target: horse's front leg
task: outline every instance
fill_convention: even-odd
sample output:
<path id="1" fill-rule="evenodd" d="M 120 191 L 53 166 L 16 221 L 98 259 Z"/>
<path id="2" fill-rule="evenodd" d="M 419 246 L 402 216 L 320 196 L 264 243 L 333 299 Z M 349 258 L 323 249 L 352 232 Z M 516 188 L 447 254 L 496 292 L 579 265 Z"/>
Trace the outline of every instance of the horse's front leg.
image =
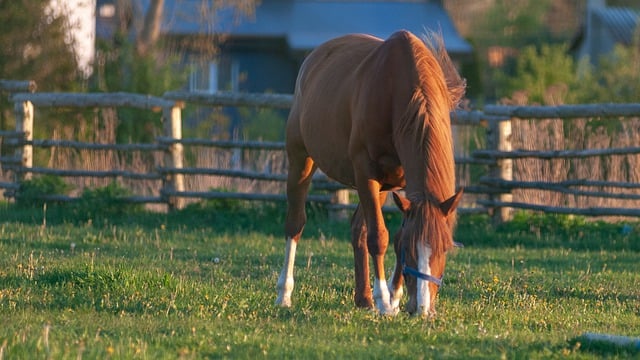
<path id="1" fill-rule="evenodd" d="M 384 257 L 388 246 L 389 236 L 384 221 L 381 206 L 381 199 L 386 198 L 386 192 L 381 194 L 381 187 L 378 181 L 371 179 L 365 179 L 358 182 L 357 178 L 360 203 L 364 212 L 367 231 L 367 240 L 368 250 L 373 259 L 374 269 L 374 275 L 373 298 L 380 313 L 387 315 L 393 315 L 397 313 L 390 304 L 390 296 L 386 280 L 384 265 Z"/>
<path id="2" fill-rule="evenodd" d="M 367 241 L 367 231 L 364 219 L 364 215 L 360 204 L 354 213 L 351 223 L 352 244 L 354 256 L 355 288 L 354 300 L 357 307 L 373 308 L 372 292 L 370 284 L 369 273 L 369 267 Z"/>
<path id="3" fill-rule="evenodd" d="M 394 238 L 394 250 L 396 258 L 395 266 L 389 287 L 389 291 L 391 295 L 391 306 L 395 309 L 399 311 L 399 307 L 400 301 L 403 295 L 403 287 L 404 279 L 402 257 L 402 247 L 400 235 L 403 228 L 399 229 Z M 406 217 L 408 211 L 411 205 L 410 201 L 394 192 L 393 197 L 394 202 L 398 208 L 403 213 L 403 217 Z"/>
<path id="4" fill-rule="evenodd" d="M 385 275 L 384 263 L 385 251 L 388 244 L 388 234 L 385 227 L 384 229 L 377 229 L 377 236 L 368 235 L 369 250 L 373 258 L 374 270 L 374 278 L 373 297 L 376 303 L 376 306 L 379 312 L 384 315 L 395 315 L 398 311 L 391 304 L 391 298 Z"/>
<path id="5" fill-rule="evenodd" d="M 391 307 L 396 311 L 400 311 L 399 310 L 400 301 L 403 295 L 403 288 L 404 278 L 402 272 L 401 252 L 399 240 L 396 236 L 394 239 L 394 248 L 396 259 L 394 271 L 391 277 L 391 282 L 389 285 L 389 290 L 391 298 L 390 303 Z"/>
<path id="6" fill-rule="evenodd" d="M 387 196 L 387 191 L 381 191 L 378 196 L 378 201 L 375 208 L 376 219 L 375 221 L 378 225 L 378 230 L 379 236 L 375 239 L 368 239 L 367 241 L 376 246 L 369 246 L 374 250 L 370 252 L 374 259 L 374 264 L 376 275 L 376 281 L 374 285 L 374 297 L 378 303 L 378 309 L 382 314 L 391 315 L 396 315 L 399 311 L 399 300 L 395 301 L 397 296 L 398 300 L 402 295 L 402 288 L 400 285 L 400 294 L 393 290 L 394 285 L 397 281 L 394 274 L 392 278 L 392 283 L 387 287 L 384 264 L 386 252 L 388 245 L 389 238 L 387 229 L 384 223 L 382 212 L 382 207 L 386 200 Z"/>

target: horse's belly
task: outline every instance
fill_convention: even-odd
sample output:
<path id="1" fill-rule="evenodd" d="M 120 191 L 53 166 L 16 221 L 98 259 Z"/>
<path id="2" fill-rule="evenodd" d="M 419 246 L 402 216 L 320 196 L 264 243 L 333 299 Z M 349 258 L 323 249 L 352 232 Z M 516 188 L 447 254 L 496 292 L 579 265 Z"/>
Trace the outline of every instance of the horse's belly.
<path id="1" fill-rule="evenodd" d="M 333 163 L 325 163 L 317 164 L 324 174 L 326 174 L 330 178 L 347 186 L 351 187 L 355 187 L 355 180 L 352 169 L 351 164 L 339 164 Z"/>
<path id="2" fill-rule="evenodd" d="M 355 184 L 355 178 L 352 164 L 348 156 L 348 145 L 344 139 L 339 139 L 334 136 L 322 136 L 316 133 L 316 137 L 310 134 L 305 142 L 306 147 L 309 154 L 322 172 L 334 180 L 352 188 Z"/>

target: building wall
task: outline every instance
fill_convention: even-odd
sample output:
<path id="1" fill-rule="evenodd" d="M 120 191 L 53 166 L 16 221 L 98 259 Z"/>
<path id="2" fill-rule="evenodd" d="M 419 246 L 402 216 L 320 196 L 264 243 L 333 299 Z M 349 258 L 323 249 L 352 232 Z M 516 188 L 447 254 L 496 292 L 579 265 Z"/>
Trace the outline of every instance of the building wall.
<path id="1" fill-rule="evenodd" d="M 266 52 L 258 50 L 250 50 L 248 51 L 233 51 L 228 54 L 237 65 L 239 69 L 239 83 L 237 88 L 239 91 L 261 93 L 265 92 L 284 93 L 292 93 L 294 88 L 297 71 L 297 65 L 295 61 L 282 52 Z"/>

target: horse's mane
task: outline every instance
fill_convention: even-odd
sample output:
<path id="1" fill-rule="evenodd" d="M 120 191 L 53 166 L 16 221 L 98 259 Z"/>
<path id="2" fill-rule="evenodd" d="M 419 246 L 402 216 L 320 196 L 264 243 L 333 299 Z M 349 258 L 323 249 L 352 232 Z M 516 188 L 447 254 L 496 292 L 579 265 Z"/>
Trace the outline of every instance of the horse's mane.
<path id="1" fill-rule="evenodd" d="M 400 132 L 416 135 L 416 141 L 421 145 L 426 167 L 425 193 L 406 194 L 412 203 L 410 218 L 425 223 L 415 227 L 416 231 L 412 236 L 412 243 L 429 239 L 432 252 L 436 256 L 453 247 L 452 233 L 455 221 L 455 210 L 446 221 L 438 220 L 443 218 L 439 205 L 455 193 L 455 171 L 449 113 L 456 107 L 464 94 L 465 82 L 460 77 L 445 50 L 441 36 L 430 34 L 430 40 L 424 42 L 415 37 L 410 37 L 410 48 L 415 59 L 418 83 L 409 102 L 406 112 L 401 121 Z M 413 245 L 409 249 L 416 249 Z"/>
<path id="2" fill-rule="evenodd" d="M 429 32 L 424 35 L 422 39 L 423 43 L 436 60 L 443 73 L 448 91 L 450 103 L 449 106 L 451 110 L 456 109 L 465 93 L 466 85 L 465 79 L 461 78 L 456 68 L 446 50 L 442 36 L 434 32 Z M 423 76 L 428 75 L 423 72 Z M 426 81 L 426 79 L 421 79 L 421 81 Z"/>

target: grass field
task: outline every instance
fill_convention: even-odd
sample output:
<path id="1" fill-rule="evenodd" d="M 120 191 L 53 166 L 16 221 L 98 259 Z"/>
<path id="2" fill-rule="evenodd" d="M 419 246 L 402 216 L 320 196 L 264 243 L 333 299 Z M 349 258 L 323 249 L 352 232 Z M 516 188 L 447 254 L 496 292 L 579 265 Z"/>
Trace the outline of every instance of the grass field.
<path id="1" fill-rule="evenodd" d="M 514 222 L 494 230 L 484 217 L 460 217 L 456 240 L 464 243 L 466 247 L 451 254 L 437 305 L 438 316 L 429 320 L 401 315 L 389 318 L 353 307 L 352 257 L 347 223 L 332 223 L 322 216 L 322 209 L 314 209 L 298 251 L 293 308 L 283 309 L 274 306 L 276 279 L 283 261 L 282 213 L 280 208 L 230 203 L 187 209 L 170 215 L 141 213 L 82 217 L 62 209 L 19 209 L 4 203 L 0 209 L 0 359 L 63 358 L 108 359 L 291 358 L 295 359 L 350 358 L 554 359 L 640 358 L 638 351 L 575 340 L 583 332 L 598 332 L 640 337 L 640 223 L 611 224 L 568 217 L 520 215 Z M 393 230 L 398 222 L 397 215 L 388 215 Z"/>

